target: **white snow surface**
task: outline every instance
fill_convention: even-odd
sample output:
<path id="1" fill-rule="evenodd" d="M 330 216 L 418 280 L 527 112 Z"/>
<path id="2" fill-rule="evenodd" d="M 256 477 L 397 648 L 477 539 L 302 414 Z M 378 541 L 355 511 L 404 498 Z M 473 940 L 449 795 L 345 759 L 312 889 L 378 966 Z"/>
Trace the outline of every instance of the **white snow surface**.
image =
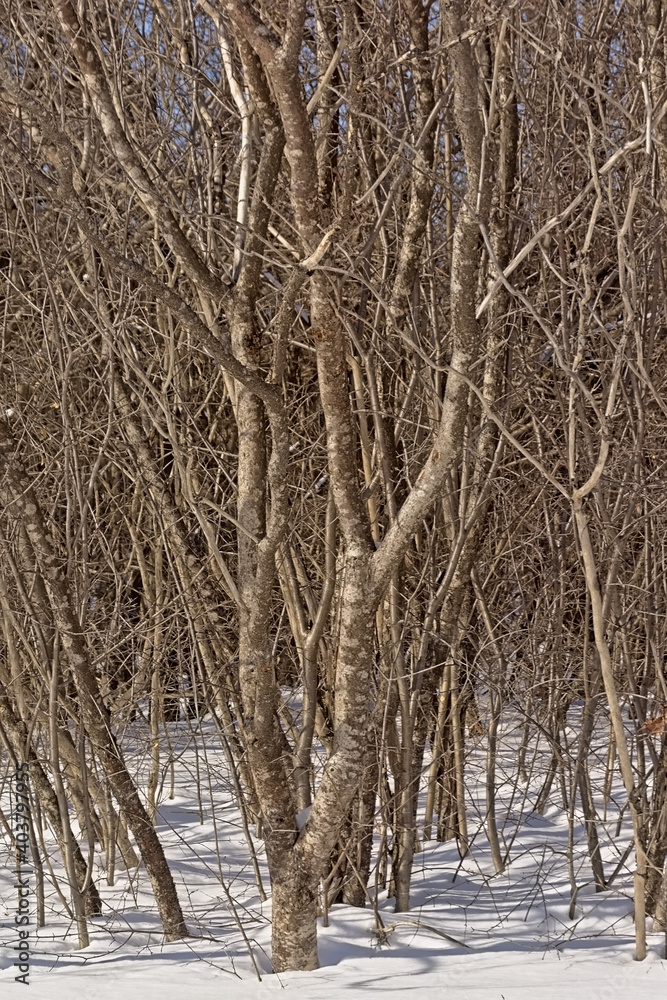
<path id="1" fill-rule="evenodd" d="M 397 915 L 383 891 L 378 894 L 378 910 L 385 928 L 384 941 L 378 937 L 372 908 L 331 907 L 328 927 L 318 927 L 320 970 L 308 973 L 271 974 L 270 956 L 270 902 L 260 900 L 227 768 L 213 727 L 206 723 L 195 732 L 190 723 L 173 723 L 168 731 L 175 762 L 174 799 L 169 798 L 170 778 L 165 755 L 159 827 L 192 936 L 181 942 L 165 943 L 144 868 L 130 878 L 119 860 L 115 886 L 107 886 L 103 866 L 96 872 L 105 912 L 90 922 L 90 946 L 80 951 L 75 928 L 47 877 L 46 926 L 37 932 L 31 910 L 30 996 L 61 1000 L 329 1000 L 342 996 L 399 1000 L 655 1000 L 667 998 L 667 962 L 664 958 L 665 935 L 649 934 L 649 956 L 643 963 L 633 961 L 632 858 L 622 866 L 609 891 L 595 894 L 579 812 L 575 818 L 575 873 L 579 889 L 574 916 L 569 919 L 570 895 L 566 856 L 569 829 L 556 787 L 544 816 L 531 812 L 542 778 L 532 780 L 514 793 L 517 731 L 508 725 L 502 735 L 498 774 L 499 788 L 498 818 L 510 860 L 504 874 L 494 875 L 484 828 L 484 751 L 471 745 L 470 765 L 480 782 L 469 802 L 471 851 L 462 861 L 455 844 L 428 841 L 415 858 L 411 912 Z M 6 830 L 0 828 L 0 996 L 22 996 L 22 984 L 14 982 L 16 897 L 13 853 Z M 617 837 L 618 810 L 612 799 L 599 827 L 607 878 L 621 860 L 631 832 L 626 816 Z M 146 735 L 128 728 L 123 744 L 141 787 L 145 788 L 149 756 Z M 546 746 L 532 745 L 534 774 L 543 775 L 549 751 Z M 58 851 L 45 833 L 53 869 L 62 875 Z M 255 841 L 264 884 L 269 888 L 261 841 Z M 1 808 L 9 821 L 11 806 L 5 779 Z M 602 818 L 604 810 L 598 793 L 595 801 Z M 201 801 L 195 791 L 200 775 Z"/>
<path id="2" fill-rule="evenodd" d="M 313 806 L 308 806 L 299 812 L 296 817 L 296 825 L 298 830 L 301 831 L 305 826 L 307 822 L 311 812 Z"/>

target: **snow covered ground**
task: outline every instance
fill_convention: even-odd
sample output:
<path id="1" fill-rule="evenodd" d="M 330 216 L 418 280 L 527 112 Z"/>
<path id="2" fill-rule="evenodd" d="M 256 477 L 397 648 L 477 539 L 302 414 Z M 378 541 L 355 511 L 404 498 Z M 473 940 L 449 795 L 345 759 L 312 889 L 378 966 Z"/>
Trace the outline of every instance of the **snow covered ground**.
<path id="1" fill-rule="evenodd" d="M 595 894 L 579 816 L 575 828 L 575 872 L 579 891 L 573 919 L 569 917 L 571 891 L 567 865 L 568 826 L 563 809 L 551 804 L 542 817 L 530 811 L 540 779 L 511 796 L 516 760 L 516 734 L 508 731 L 501 742 L 503 748 L 499 815 L 511 861 L 503 875 L 494 875 L 482 821 L 482 780 L 470 801 L 471 852 L 462 862 L 455 845 L 429 842 L 416 857 L 411 913 L 393 914 L 393 902 L 379 896 L 379 911 L 386 930 L 379 937 L 372 911 L 336 906 L 329 913 L 330 926 L 319 930 L 321 968 L 316 973 L 270 974 L 270 903 L 260 899 L 224 761 L 212 728 L 196 735 L 185 722 L 169 728 L 175 763 L 175 798 L 168 799 L 170 780 L 167 768 L 162 794 L 160 831 L 193 937 L 165 945 L 144 870 L 129 879 L 121 866 L 115 886 L 109 887 L 100 868 L 98 881 L 106 912 L 91 922 L 91 945 L 79 951 L 76 932 L 53 888 L 48 891 L 46 926 L 36 933 L 33 915 L 30 983 L 36 995 L 59 1000 L 178 1000 L 186 998 L 233 1000 L 335 1000 L 342 992 L 351 998 L 377 995 L 392 1000 L 427 997 L 457 1000 L 628 1000 L 663 1000 L 667 993 L 667 962 L 663 959 L 664 935 L 649 935 L 649 956 L 644 963 L 634 963 L 630 867 L 623 864 L 609 892 Z M 17 994 L 23 986 L 14 982 L 16 894 L 10 841 L 4 831 L 0 843 L 0 985 L 3 997 Z M 616 837 L 618 813 L 612 803 L 600 828 L 607 878 L 622 857 L 630 832 L 627 819 Z M 127 745 L 139 775 L 146 766 L 138 733 Z M 483 779 L 483 758 L 473 750 L 471 766 Z M 265 886 L 268 881 L 259 841 L 257 845 Z M 9 816 L 9 802 L 5 791 L 1 808 Z M 195 792 L 200 775 L 201 800 Z"/>

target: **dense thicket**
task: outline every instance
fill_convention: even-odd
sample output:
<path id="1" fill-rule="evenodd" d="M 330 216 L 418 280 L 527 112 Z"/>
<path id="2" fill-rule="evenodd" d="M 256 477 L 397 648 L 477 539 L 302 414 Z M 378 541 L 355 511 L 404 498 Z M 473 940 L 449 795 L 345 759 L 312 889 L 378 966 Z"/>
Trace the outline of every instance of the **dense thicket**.
<path id="1" fill-rule="evenodd" d="M 619 766 L 635 832 L 637 958 L 645 955 L 645 913 L 667 924 L 665 760 L 666 522 L 665 209 L 667 205 L 667 13 L 660 0 L 547 0 L 543 2 L 373 0 L 174 0 L 137 3 L 0 2 L 0 312 L 0 496 L 0 719 L 4 753 L 31 757 L 37 794 L 64 853 L 81 934 L 99 902 L 85 856 L 99 842 L 112 878 L 116 843 L 127 865 L 136 863 L 130 832 L 150 874 L 167 936 L 186 934 L 185 922 L 155 828 L 162 733 L 181 712 L 214 718 L 245 815 L 264 839 L 273 895 L 275 969 L 315 967 L 317 903 L 366 904 L 370 871 L 408 909 L 413 852 L 419 837 L 455 838 L 467 853 L 466 740 L 483 738 L 488 748 L 485 828 L 498 872 L 508 861 L 495 824 L 495 747 L 502 714 L 518 712 L 524 729 L 516 781 L 528 780 L 530 734 L 545 733 L 553 754 L 537 805 L 581 797 L 595 886 L 606 888 L 587 756 L 594 726 L 609 730 L 608 781 Z M 138 787 L 122 756 L 122 727 L 146 716 L 153 763 L 147 787 Z M 60 789 L 63 780 L 79 820 L 73 833 Z M 564 733 L 573 706 L 578 722 L 576 745 Z"/>

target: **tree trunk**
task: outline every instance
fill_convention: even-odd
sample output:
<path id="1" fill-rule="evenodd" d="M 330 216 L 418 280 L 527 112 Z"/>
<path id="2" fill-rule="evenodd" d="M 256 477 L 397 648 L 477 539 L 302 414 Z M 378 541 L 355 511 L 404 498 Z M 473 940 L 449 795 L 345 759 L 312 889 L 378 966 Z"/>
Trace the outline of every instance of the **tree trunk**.
<path id="1" fill-rule="evenodd" d="M 272 957 L 274 972 L 282 972 L 292 970 L 310 971 L 318 968 L 317 935 L 317 879 L 299 870 L 293 862 L 287 861 L 285 868 L 272 882 Z"/>
<path id="2" fill-rule="evenodd" d="M 28 745 L 27 760 L 30 766 L 30 778 L 38 798 L 40 806 L 52 827 L 64 862 L 67 854 L 67 842 L 56 795 L 32 747 Z M 9 699 L 4 692 L 0 691 L 0 724 L 18 760 L 22 760 L 26 751 L 28 732 L 24 722 L 14 713 Z M 95 883 L 91 879 L 84 893 L 84 910 L 87 917 L 102 913 L 102 903 Z M 79 888 L 84 887 L 87 871 L 87 864 L 76 841 L 72 841 L 71 850 L 74 869 Z"/>

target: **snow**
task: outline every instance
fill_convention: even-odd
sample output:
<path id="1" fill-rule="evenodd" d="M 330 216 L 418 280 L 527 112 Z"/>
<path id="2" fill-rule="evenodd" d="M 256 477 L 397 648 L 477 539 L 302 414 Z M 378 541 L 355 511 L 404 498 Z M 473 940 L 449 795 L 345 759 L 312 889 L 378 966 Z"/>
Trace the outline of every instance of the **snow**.
<path id="1" fill-rule="evenodd" d="M 473 960 L 404 945 L 397 953 L 360 956 L 349 955 L 345 960 L 312 973 L 295 973 L 264 977 L 261 983 L 251 978 L 235 979 L 175 951 L 170 960 L 153 958 L 148 962 L 115 960 L 74 970 L 58 966 L 47 972 L 31 972 L 30 982 L 38 996 L 56 1000 L 186 1000 L 191 996 L 207 1000 L 338 1000 L 342 991 L 349 999 L 380 996 L 388 1000 L 406 1000 L 410 997 L 449 1000 L 626 1000 L 664 1000 L 666 984 L 665 964 L 651 956 L 643 963 L 633 963 L 629 955 L 611 954 L 607 949 L 585 957 L 567 958 L 554 955 L 528 955 L 518 952 L 493 952 L 476 956 Z M 322 959 L 332 961 L 338 950 L 322 948 Z M 12 983 L 7 989 L 20 989 Z"/>
<path id="2" fill-rule="evenodd" d="M 595 894 L 580 816 L 575 813 L 574 862 L 578 893 L 573 919 L 569 915 L 571 893 L 567 867 L 568 822 L 555 790 L 543 817 L 531 811 L 544 771 L 548 748 L 533 746 L 535 779 L 512 797 L 516 765 L 516 733 L 509 728 L 502 734 L 498 815 L 510 861 L 504 874 L 494 874 L 483 824 L 483 747 L 471 747 L 469 774 L 478 778 L 469 802 L 471 852 L 462 860 L 454 843 L 427 842 L 415 858 L 411 912 L 395 915 L 392 901 L 378 894 L 378 911 L 385 929 L 378 933 L 372 908 L 331 907 L 328 927 L 319 926 L 320 970 L 277 975 L 270 973 L 270 903 L 260 899 L 225 763 L 212 726 L 193 731 L 190 723 L 170 724 L 170 739 L 175 759 L 175 796 L 169 800 L 169 770 L 165 769 L 159 828 L 193 937 L 165 944 L 144 870 L 134 873 L 131 881 L 120 866 L 115 886 L 107 886 L 102 869 L 96 873 L 106 912 L 90 922 L 90 947 L 79 951 L 76 932 L 52 886 L 47 893 L 47 925 L 37 933 L 32 925 L 30 983 L 36 995 L 51 1000 L 208 1000 L 324 1000 L 376 996 L 392 1000 L 530 1000 L 664 1000 L 667 988 L 664 936 L 649 934 L 649 955 L 645 963 L 634 962 L 630 864 L 622 866 L 609 892 Z M 18 995 L 12 950 L 17 941 L 13 915 L 16 904 L 12 856 L 5 832 L 0 838 L 0 988 L 3 996 Z M 622 857 L 630 834 L 627 818 L 617 836 L 618 811 L 612 799 L 599 827 L 607 877 Z M 126 733 L 124 747 L 144 788 L 148 761 L 145 733 Z M 260 841 L 256 843 L 265 887 L 269 884 Z M 201 776 L 201 801 L 196 794 L 196 774 Z M 3 795 L 2 810 L 9 817 L 9 799 Z M 51 861 L 59 871 L 58 853 L 53 849 Z M 259 982 L 248 948 L 262 978 Z"/>
<path id="3" fill-rule="evenodd" d="M 305 826 L 307 822 L 311 812 L 313 806 L 308 806 L 299 812 L 296 817 L 296 824 L 298 831 L 302 830 Z"/>

